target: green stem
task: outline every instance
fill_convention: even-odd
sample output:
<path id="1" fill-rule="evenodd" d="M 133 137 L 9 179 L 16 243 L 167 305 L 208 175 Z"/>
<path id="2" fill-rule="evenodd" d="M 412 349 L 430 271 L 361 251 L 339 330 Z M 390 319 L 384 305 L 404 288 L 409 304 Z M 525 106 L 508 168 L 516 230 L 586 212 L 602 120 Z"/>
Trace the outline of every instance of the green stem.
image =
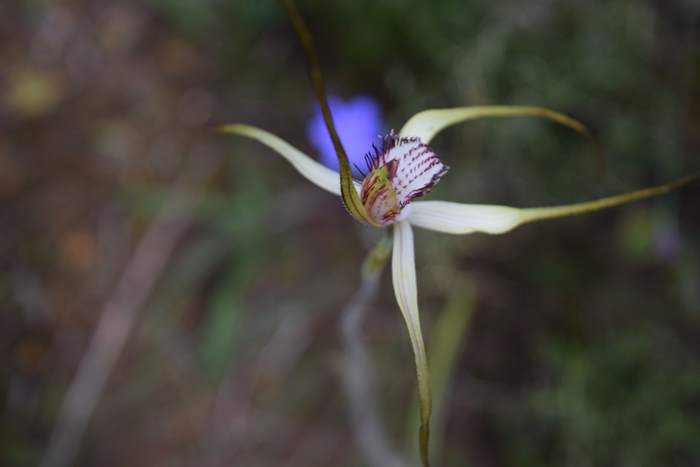
<path id="1" fill-rule="evenodd" d="M 350 214 L 360 221 L 372 225 L 378 226 L 369 216 L 358 195 L 353 183 L 349 161 L 335 126 L 327 99 L 325 88 L 318 61 L 316 57 L 312 36 L 297 8 L 292 0 L 279 0 L 280 4 L 285 11 L 299 39 L 305 55 L 310 79 L 315 95 L 320 105 L 324 121 L 334 146 L 339 165 L 341 192 L 343 201 Z"/>

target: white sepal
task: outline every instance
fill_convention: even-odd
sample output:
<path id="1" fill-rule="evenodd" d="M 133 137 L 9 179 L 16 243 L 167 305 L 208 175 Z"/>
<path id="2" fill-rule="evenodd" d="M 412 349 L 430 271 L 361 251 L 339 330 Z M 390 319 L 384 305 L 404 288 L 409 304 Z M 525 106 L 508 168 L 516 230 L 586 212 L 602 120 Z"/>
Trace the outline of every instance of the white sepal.
<path id="1" fill-rule="evenodd" d="M 681 178 L 669 183 L 586 202 L 547 207 L 517 208 L 494 205 L 478 205 L 439 201 L 415 201 L 404 220 L 412 225 L 443 233 L 462 234 L 477 232 L 492 234 L 502 234 L 522 224 L 542 220 L 577 215 L 602 210 L 643 199 L 661 195 L 681 187 L 699 178 L 699 174 Z"/>
<path id="2" fill-rule="evenodd" d="M 420 405 L 420 417 L 421 421 L 420 436 L 421 455 L 424 465 L 428 464 L 428 452 L 429 422 L 431 411 L 431 401 L 430 380 L 424 343 L 422 335 L 418 309 L 413 235 L 411 226 L 406 222 L 397 222 L 394 226 L 394 238 L 392 258 L 392 276 L 395 295 L 406 324 L 414 353 L 417 375 Z"/>
<path id="3" fill-rule="evenodd" d="M 274 150 L 288 161 L 300 174 L 313 183 L 327 191 L 340 196 L 340 180 L 338 172 L 332 170 L 324 166 L 278 137 L 262 129 L 252 126 L 240 124 L 232 124 L 230 125 L 224 125 L 218 128 L 219 132 L 236 134 L 256 140 Z M 356 189 L 359 190 L 359 184 L 356 183 Z"/>
<path id="4" fill-rule="evenodd" d="M 435 231 L 452 234 L 466 234 L 476 232 L 481 232 L 491 234 L 499 234 L 504 233 L 514 228 L 524 221 L 521 210 L 505 206 L 489 205 L 479 205 L 440 201 L 417 201 L 411 204 L 411 209 L 406 219 L 411 225 Z"/>

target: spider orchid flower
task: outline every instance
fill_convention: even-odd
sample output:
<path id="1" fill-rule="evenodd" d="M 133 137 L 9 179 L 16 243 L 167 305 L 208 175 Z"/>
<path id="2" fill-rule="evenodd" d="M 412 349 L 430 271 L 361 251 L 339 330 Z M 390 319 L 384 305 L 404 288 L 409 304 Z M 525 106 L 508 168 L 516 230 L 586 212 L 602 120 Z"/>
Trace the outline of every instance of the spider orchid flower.
<path id="1" fill-rule="evenodd" d="M 422 462 L 428 466 L 428 444 L 431 403 L 429 375 L 419 316 L 414 255 L 413 227 L 451 234 L 468 234 L 477 232 L 489 234 L 503 234 L 525 223 L 595 211 L 666 193 L 692 181 L 697 176 L 690 176 L 662 185 L 587 202 L 549 207 L 520 208 L 497 205 L 468 204 L 446 201 L 416 201 L 430 190 L 449 170 L 429 145 L 434 136 L 450 125 L 479 118 L 523 116 L 533 116 L 549 119 L 590 137 L 587 129 L 577 121 L 565 115 L 540 107 L 487 106 L 426 110 L 414 115 L 397 134 L 391 133 L 385 137 L 381 148 L 374 147 L 366 157 L 367 171 L 361 180 L 352 179 L 347 158 L 339 154 L 340 172 L 331 170 L 271 133 L 249 125 L 233 124 L 219 127 L 219 131 L 243 136 L 256 140 L 274 150 L 296 168 L 304 177 L 324 190 L 341 196 L 347 211 L 359 221 L 377 228 L 393 227 L 392 274 L 395 296 L 408 329 L 416 364 L 420 407 L 420 443 Z"/>

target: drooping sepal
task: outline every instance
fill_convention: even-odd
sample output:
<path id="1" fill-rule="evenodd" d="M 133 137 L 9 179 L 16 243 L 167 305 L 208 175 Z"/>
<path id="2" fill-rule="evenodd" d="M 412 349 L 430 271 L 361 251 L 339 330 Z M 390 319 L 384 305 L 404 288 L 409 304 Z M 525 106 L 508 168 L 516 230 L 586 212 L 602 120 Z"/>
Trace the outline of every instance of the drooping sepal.
<path id="1" fill-rule="evenodd" d="M 424 342 L 421 328 L 417 298 L 416 276 L 413 234 L 411 225 L 404 221 L 395 223 L 394 230 L 394 240 L 392 258 L 392 276 L 395 295 L 407 327 L 414 355 L 418 386 L 420 423 L 419 432 L 419 441 L 421 460 L 424 467 L 429 467 L 429 441 L 430 433 L 429 426 L 432 409 L 431 385 Z"/>

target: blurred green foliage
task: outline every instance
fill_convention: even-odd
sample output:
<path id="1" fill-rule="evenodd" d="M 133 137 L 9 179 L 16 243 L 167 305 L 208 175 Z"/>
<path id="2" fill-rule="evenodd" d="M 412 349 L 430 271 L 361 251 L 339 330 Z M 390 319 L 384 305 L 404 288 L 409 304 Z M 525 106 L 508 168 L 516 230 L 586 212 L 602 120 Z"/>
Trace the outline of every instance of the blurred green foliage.
<path id="1" fill-rule="evenodd" d="M 524 416 L 520 419 L 522 434 L 510 458 L 514 464 L 533 466 L 567 465 L 571 466 L 598 465 L 632 466 L 693 465 L 700 456 L 700 447 L 696 441 L 700 436 L 700 426 L 691 414 L 697 409 L 700 379 L 695 358 L 675 336 L 657 328 L 651 329 L 644 326 L 613 336 L 593 347 L 561 345 L 546 349 L 552 370 L 551 385 L 533 390 Z"/>

